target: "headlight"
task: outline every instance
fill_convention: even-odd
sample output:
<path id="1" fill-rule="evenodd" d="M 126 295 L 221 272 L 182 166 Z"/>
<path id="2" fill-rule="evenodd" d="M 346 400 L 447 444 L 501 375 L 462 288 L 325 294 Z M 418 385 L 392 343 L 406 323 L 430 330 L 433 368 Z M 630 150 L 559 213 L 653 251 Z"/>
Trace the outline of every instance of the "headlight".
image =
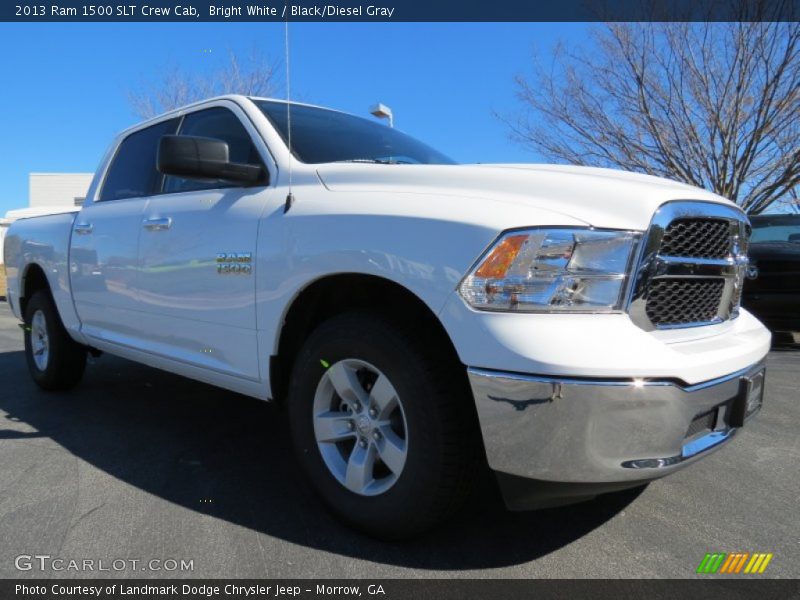
<path id="1" fill-rule="evenodd" d="M 474 309 L 527 312 L 545 312 L 562 311 L 605 312 L 619 310 L 622 306 L 631 259 L 640 234 L 635 232 L 603 230 L 555 228 L 508 232 L 499 238 L 458 286 L 460 294 Z"/>

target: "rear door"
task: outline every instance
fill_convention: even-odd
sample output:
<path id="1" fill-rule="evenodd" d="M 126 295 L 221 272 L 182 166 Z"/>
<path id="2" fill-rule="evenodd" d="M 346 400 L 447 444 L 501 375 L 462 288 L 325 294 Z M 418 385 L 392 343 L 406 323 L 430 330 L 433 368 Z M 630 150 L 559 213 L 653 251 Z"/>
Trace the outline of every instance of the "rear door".
<path id="1" fill-rule="evenodd" d="M 256 244 L 260 217 L 275 190 L 265 186 L 244 187 L 218 181 L 201 181 L 166 176 L 161 194 L 151 198 L 144 211 L 139 253 L 139 298 L 144 317 L 139 324 L 152 347 L 149 351 L 228 375 L 254 380 L 259 378 L 255 299 Z M 178 133 L 220 139 L 229 143 L 230 161 L 264 165 L 255 130 L 238 107 L 229 105 L 209 108 L 185 115 Z"/>
<path id="2" fill-rule="evenodd" d="M 179 119 L 169 119 L 132 133 L 123 139 L 111 161 L 96 199 L 84 205 L 74 222 L 70 245 L 70 278 L 77 313 L 81 321 L 83 333 L 90 337 L 138 348 L 143 346 L 139 327 L 140 314 L 137 288 L 138 278 L 138 244 L 144 208 L 150 195 L 161 186 L 161 177 L 154 165 L 158 141 L 163 135 L 173 133 L 177 130 Z"/>

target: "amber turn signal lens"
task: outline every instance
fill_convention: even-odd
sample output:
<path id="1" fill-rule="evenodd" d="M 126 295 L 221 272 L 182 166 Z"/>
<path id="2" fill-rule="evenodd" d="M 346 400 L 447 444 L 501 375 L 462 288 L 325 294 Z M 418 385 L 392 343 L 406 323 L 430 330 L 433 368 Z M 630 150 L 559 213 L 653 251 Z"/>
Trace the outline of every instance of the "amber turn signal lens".
<path id="1" fill-rule="evenodd" d="M 503 239 L 490 253 L 475 272 L 475 276 L 482 279 L 503 278 L 518 254 L 522 246 L 529 237 L 529 234 L 527 234 L 509 236 Z"/>

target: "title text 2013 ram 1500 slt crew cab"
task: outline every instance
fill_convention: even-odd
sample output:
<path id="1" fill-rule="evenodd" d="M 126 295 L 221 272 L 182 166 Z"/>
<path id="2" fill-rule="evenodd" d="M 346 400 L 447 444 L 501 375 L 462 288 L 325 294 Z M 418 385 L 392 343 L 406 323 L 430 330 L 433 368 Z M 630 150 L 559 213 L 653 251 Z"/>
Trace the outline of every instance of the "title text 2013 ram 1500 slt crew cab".
<path id="1" fill-rule="evenodd" d="M 450 514 L 482 463 L 495 471 L 508 507 L 519 509 L 578 501 L 609 491 L 637 486 L 681 468 L 726 443 L 761 405 L 770 333 L 739 304 L 749 231 L 748 218 L 730 201 L 700 189 L 654 177 L 595 168 L 531 165 L 457 165 L 425 144 L 382 124 L 324 108 L 230 95 L 175 110 L 121 133 L 104 157 L 80 212 L 19 220 L 9 229 L 4 248 L 11 308 L 24 323 L 27 360 L 33 378 L 44 389 L 65 389 L 82 378 L 87 350 L 107 352 L 286 406 L 297 459 L 322 497 L 346 521 L 378 536 L 395 537 L 418 533 Z"/>

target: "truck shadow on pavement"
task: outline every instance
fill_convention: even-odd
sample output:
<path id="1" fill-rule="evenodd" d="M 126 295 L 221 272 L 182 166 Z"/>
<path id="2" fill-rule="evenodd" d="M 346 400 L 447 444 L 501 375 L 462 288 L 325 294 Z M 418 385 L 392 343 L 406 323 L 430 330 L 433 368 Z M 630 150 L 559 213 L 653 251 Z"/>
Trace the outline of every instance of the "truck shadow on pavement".
<path id="1" fill-rule="evenodd" d="M 621 511 L 641 492 L 636 490 L 609 495 L 581 505 L 528 513 L 507 513 L 494 487 L 489 484 L 470 504 L 470 509 L 420 540 L 392 544 L 379 542 L 349 530 L 331 516 L 305 483 L 293 459 L 284 411 L 274 406 L 107 355 L 92 361 L 79 388 L 66 393 L 48 394 L 37 389 L 27 374 L 23 352 L 0 353 L 0 373 L 5 374 L 0 396 L 0 407 L 8 416 L 0 421 L 0 444 L 8 439 L 49 438 L 82 460 L 121 481 L 167 501 L 296 544 L 356 558 L 418 569 L 455 570 L 494 568 L 518 564 L 543 556 L 589 533 Z"/>

